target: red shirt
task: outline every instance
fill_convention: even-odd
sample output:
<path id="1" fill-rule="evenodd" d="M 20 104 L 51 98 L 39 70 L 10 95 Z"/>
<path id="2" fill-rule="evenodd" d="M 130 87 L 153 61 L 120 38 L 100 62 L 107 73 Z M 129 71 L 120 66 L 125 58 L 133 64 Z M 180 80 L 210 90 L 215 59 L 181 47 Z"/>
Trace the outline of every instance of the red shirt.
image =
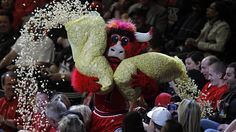
<path id="1" fill-rule="evenodd" d="M 18 101 L 17 97 L 16 99 L 9 100 L 8 101 L 6 97 L 2 97 L 1 99 L 0 97 L 0 115 L 4 117 L 6 119 L 17 119 L 17 114 L 16 112 L 17 108 Z M 11 128 L 6 125 L 2 124 L 0 124 L 0 129 L 2 129 L 6 132 L 12 132 L 17 131 Z"/>
<path id="2" fill-rule="evenodd" d="M 107 113 L 109 113 L 111 115 L 124 113 L 124 112 L 127 108 L 127 104 L 125 103 L 127 103 L 123 96 L 121 94 L 115 86 L 114 89 L 110 92 L 108 94 L 100 95 L 99 94 L 95 94 L 95 100 L 94 98 L 95 103 L 95 107 L 100 111 Z"/>
<path id="3" fill-rule="evenodd" d="M 45 4 L 50 2 L 50 0 L 16 0 L 15 2 L 13 14 L 14 19 L 13 20 L 13 27 L 18 31 L 21 26 L 23 21 L 22 19 L 23 17 L 28 15 L 32 12 L 38 7 L 40 8 L 44 6 Z"/>
<path id="4" fill-rule="evenodd" d="M 57 131 L 56 128 L 52 127 L 51 127 L 49 132 L 56 132 Z"/>
<path id="5" fill-rule="evenodd" d="M 33 116 L 33 125 L 32 123 L 33 131 L 36 132 L 49 132 L 51 127 L 48 120 L 47 121 L 46 115 L 44 115 L 40 113 L 35 113 Z"/>
<path id="6" fill-rule="evenodd" d="M 208 100 L 213 104 L 211 104 L 213 108 L 213 110 L 216 110 L 217 106 L 217 103 L 226 92 L 228 92 L 228 90 L 229 90 L 227 85 L 226 84 L 220 87 L 214 86 L 209 82 L 206 84 L 205 84 L 201 92 L 201 94 L 199 98 L 203 100 Z"/>

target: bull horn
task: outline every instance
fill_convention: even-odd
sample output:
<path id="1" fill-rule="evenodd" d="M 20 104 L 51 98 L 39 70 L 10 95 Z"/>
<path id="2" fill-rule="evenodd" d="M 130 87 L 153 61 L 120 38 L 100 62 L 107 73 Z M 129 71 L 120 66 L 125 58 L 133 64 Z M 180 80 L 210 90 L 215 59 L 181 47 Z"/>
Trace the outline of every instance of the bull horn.
<path id="1" fill-rule="evenodd" d="M 151 28 L 150 29 L 147 33 L 135 32 L 135 37 L 138 42 L 147 42 L 151 40 L 153 35 L 153 30 L 155 29 Z"/>

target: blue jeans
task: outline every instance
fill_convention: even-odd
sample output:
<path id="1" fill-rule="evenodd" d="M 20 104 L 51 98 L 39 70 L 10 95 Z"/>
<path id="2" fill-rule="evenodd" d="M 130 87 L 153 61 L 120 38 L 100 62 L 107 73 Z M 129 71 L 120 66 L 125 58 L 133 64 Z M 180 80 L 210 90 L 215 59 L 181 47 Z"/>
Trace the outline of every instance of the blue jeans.
<path id="1" fill-rule="evenodd" d="M 217 128 L 220 124 L 214 121 L 207 119 L 201 119 L 200 124 L 201 127 L 203 128 L 204 132 L 219 132 L 217 129 Z"/>

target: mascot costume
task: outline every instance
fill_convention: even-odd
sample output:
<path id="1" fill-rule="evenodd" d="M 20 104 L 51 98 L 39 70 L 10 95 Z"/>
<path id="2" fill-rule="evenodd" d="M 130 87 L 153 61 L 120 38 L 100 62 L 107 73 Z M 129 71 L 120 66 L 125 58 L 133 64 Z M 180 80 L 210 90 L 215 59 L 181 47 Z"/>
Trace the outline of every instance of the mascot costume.
<path id="1" fill-rule="evenodd" d="M 92 13 L 91 14 L 87 14 L 76 20 L 68 22 L 65 26 L 68 34 L 68 38 L 71 45 L 76 68 L 73 72 L 72 79 L 72 84 L 75 90 L 81 93 L 86 92 L 90 92 L 94 93 L 94 110 L 92 116 L 92 122 L 90 128 L 90 132 L 112 132 L 121 129 L 121 125 L 123 120 L 124 115 L 129 109 L 128 102 L 136 102 L 137 98 L 141 95 L 147 98 L 154 96 L 160 91 L 157 86 L 157 82 L 168 82 L 186 73 L 182 60 L 159 53 L 153 53 L 153 52 L 141 54 L 148 46 L 148 42 L 151 38 L 150 33 L 137 33 L 134 24 L 120 20 L 111 20 L 106 24 L 101 16 Z"/>

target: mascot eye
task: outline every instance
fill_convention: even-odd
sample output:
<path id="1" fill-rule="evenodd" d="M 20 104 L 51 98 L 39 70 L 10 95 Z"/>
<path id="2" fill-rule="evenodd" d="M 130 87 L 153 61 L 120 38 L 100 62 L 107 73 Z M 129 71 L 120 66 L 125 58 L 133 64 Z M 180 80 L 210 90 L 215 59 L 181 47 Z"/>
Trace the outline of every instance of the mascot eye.
<path id="1" fill-rule="evenodd" d="M 117 43 L 119 39 L 119 35 L 113 35 L 112 34 L 111 39 L 113 43 Z"/>
<path id="2" fill-rule="evenodd" d="M 122 37 L 121 42 L 122 46 L 126 46 L 128 44 L 129 40 L 127 37 Z"/>

